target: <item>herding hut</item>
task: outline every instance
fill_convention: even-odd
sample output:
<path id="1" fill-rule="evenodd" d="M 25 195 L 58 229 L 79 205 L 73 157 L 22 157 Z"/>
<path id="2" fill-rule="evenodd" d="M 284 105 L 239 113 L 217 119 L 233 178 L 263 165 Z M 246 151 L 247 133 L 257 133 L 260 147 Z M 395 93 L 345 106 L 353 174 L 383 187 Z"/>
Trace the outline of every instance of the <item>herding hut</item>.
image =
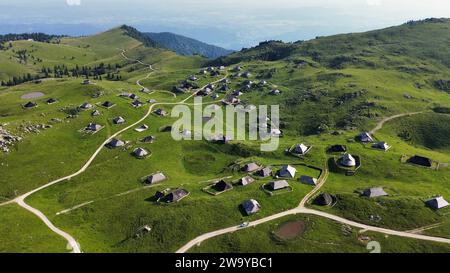
<path id="1" fill-rule="evenodd" d="M 234 187 L 232 185 L 228 183 L 223 180 L 221 180 L 213 185 L 213 189 L 219 192 L 223 192 L 229 190 L 230 190 Z"/>
<path id="2" fill-rule="evenodd" d="M 289 178 L 295 178 L 295 177 L 297 170 L 293 167 L 289 165 L 286 165 L 280 170 L 279 175 L 280 177 Z"/>
<path id="3" fill-rule="evenodd" d="M 321 206 L 328 206 L 332 205 L 333 201 L 333 197 L 329 194 L 328 193 L 324 193 L 320 195 L 314 200 L 314 204 Z"/>
<path id="4" fill-rule="evenodd" d="M 167 179 L 167 178 L 163 173 L 159 172 L 152 175 L 148 176 L 145 182 L 145 183 L 150 184 L 150 185 L 159 183 Z"/>
<path id="5" fill-rule="evenodd" d="M 386 196 L 388 195 L 384 190 L 382 187 L 374 187 L 376 188 L 371 188 L 364 191 L 363 195 L 370 198 L 380 197 L 382 196 Z"/>
<path id="6" fill-rule="evenodd" d="M 261 207 L 259 203 L 255 200 L 253 199 L 252 199 L 244 201 L 241 205 L 242 207 L 243 208 L 247 215 L 251 215 L 256 213 L 260 211 Z"/>
<path id="7" fill-rule="evenodd" d="M 300 181 L 301 183 L 313 186 L 316 186 L 318 183 L 318 179 L 308 176 L 301 176 Z"/>
<path id="8" fill-rule="evenodd" d="M 283 189 L 290 187 L 289 183 L 285 180 L 281 180 L 277 181 L 273 181 L 268 184 L 269 189 L 273 191 L 275 191 Z"/>

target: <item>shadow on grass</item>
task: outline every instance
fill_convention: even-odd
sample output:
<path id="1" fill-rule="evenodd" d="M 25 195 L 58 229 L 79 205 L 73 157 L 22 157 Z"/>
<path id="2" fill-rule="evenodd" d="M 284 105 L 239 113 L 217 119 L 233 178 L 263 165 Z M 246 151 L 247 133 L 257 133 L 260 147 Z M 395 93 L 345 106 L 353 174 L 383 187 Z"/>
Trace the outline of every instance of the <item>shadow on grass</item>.
<path id="1" fill-rule="evenodd" d="M 337 166 L 335 159 L 332 157 L 328 159 L 328 163 L 329 171 L 335 173 L 341 173 L 341 169 Z"/>

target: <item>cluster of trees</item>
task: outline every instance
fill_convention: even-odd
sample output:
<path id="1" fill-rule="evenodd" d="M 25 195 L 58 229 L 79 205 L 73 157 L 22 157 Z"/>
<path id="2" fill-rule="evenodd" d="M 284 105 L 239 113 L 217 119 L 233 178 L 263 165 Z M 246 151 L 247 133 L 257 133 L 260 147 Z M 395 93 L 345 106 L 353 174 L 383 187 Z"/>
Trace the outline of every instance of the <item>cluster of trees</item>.
<path id="1" fill-rule="evenodd" d="M 149 47 L 160 48 L 161 46 L 156 42 L 149 37 L 144 34 L 140 32 L 136 29 L 130 26 L 124 25 L 123 26 L 122 24 L 121 29 L 125 31 L 126 35 L 135 39 L 141 42 L 147 47 Z"/>
<path id="2" fill-rule="evenodd" d="M 73 68 L 69 68 L 65 65 L 56 65 L 52 68 L 42 68 L 41 72 L 45 78 L 52 76 L 56 78 L 69 77 L 78 77 L 91 78 L 100 80 L 104 77 L 109 80 L 121 80 L 122 78 L 118 73 L 118 69 L 123 67 L 119 64 L 107 64 L 101 63 L 93 67 L 89 66 L 79 66 L 77 65 Z"/>
<path id="3" fill-rule="evenodd" d="M 7 43 L 4 43 L 0 42 L 0 50 L 7 50 L 13 47 L 12 43 L 10 42 L 6 44 Z"/>
<path id="4" fill-rule="evenodd" d="M 29 73 L 26 74 L 22 76 L 15 76 L 10 79 L 11 80 L 5 81 L 1 81 L 1 86 L 13 86 L 27 82 L 28 82 L 40 79 L 41 77 L 38 75 L 32 75 Z"/>
<path id="5" fill-rule="evenodd" d="M 30 53 L 35 52 L 33 51 L 29 52 L 28 50 L 24 49 L 16 51 L 13 48 L 12 52 L 15 53 L 15 58 L 17 58 L 20 63 L 22 63 L 27 64 L 30 59 L 31 59 L 35 66 L 38 63 L 42 63 L 43 60 L 38 57 L 36 57 Z M 10 59 L 12 59 L 11 56 Z"/>
<path id="6" fill-rule="evenodd" d="M 427 19 L 419 20 L 413 20 L 407 21 L 406 25 L 412 25 L 410 26 L 417 25 L 427 23 L 446 23 L 446 19 L 440 18 L 425 18 Z"/>
<path id="7" fill-rule="evenodd" d="M 76 78 L 81 77 L 88 79 L 101 80 L 104 78 L 111 81 L 118 81 L 122 80 L 122 76 L 119 74 L 119 70 L 123 66 L 119 64 L 107 64 L 101 63 L 93 67 L 89 66 L 78 66 L 78 65 L 73 68 L 69 68 L 65 65 L 56 65 L 52 68 L 44 67 L 41 69 L 40 73 L 36 75 L 32 75 L 29 73 L 22 76 L 13 76 L 10 80 L 1 82 L 1 86 L 13 86 L 24 83 L 44 78 L 48 78 L 53 77 L 53 78 L 76 77 Z"/>
<path id="8" fill-rule="evenodd" d="M 450 80 L 445 80 L 441 79 L 434 82 L 434 84 L 435 88 L 440 89 L 438 90 L 444 91 L 448 93 L 450 93 Z"/>
<path id="9" fill-rule="evenodd" d="M 60 38 L 64 36 L 54 35 L 49 35 L 42 33 L 24 33 L 22 34 L 12 34 L 0 35 L 0 44 L 11 41 L 26 40 L 32 39 L 32 40 L 40 42 L 44 42 L 48 43 L 52 42 L 59 43 L 59 38 Z"/>
<path id="10" fill-rule="evenodd" d="M 27 63 L 28 59 L 28 53 L 26 49 L 22 50 L 19 50 L 14 53 L 16 53 L 16 57 L 18 58 L 20 62 Z"/>

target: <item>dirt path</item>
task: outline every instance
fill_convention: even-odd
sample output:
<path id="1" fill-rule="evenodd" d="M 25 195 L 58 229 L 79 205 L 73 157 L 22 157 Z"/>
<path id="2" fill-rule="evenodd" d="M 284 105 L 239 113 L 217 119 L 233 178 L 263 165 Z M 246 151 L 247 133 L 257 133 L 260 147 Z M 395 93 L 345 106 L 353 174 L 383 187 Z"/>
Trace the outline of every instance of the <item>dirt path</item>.
<path id="1" fill-rule="evenodd" d="M 443 223 L 439 223 L 431 225 L 423 227 L 422 227 L 415 229 L 407 231 L 407 232 L 412 233 L 417 233 L 419 234 L 425 231 L 437 228 L 443 225 Z"/>
<path id="2" fill-rule="evenodd" d="M 314 215 L 331 220 L 367 231 L 371 231 L 389 235 L 397 236 L 407 238 L 429 241 L 450 244 L 450 239 L 438 237 L 428 236 L 382 228 L 367 225 L 348 220 L 338 216 L 320 211 L 299 207 L 294 209 L 283 212 L 260 219 L 249 223 L 248 227 L 255 227 L 262 224 L 278 219 L 291 215 L 303 214 Z M 224 234 L 231 233 L 244 229 L 240 225 L 227 228 L 203 234 L 192 240 L 175 252 L 178 253 L 185 253 L 195 246 L 199 246 L 204 241 Z"/>
<path id="3" fill-rule="evenodd" d="M 398 118 L 407 116 L 411 116 L 419 114 L 424 113 L 424 111 L 419 111 L 421 112 L 414 112 L 399 114 L 393 116 L 387 117 L 380 121 L 373 130 L 372 129 L 369 133 L 373 135 L 374 134 L 383 128 L 383 127 L 385 123 Z"/>
<path id="4" fill-rule="evenodd" d="M 34 214 L 38 217 L 54 232 L 66 239 L 71 247 L 74 253 L 81 253 L 81 248 L 73 237 L 69 234 L 55 227 L 47 217 L 40 211 L 26 204 L 25 199 L 35 193 L 49 187 L 77 176 L 85 172 L 102 150 L 105 145 L 114 138 L 126 131 L 138 125 L 148 118 L 156 106 L 163 105 L 173 105 L 184 104 L 201 90 L 208 85 L 205 85 L 185 99 L 177 103 L 156 103 L 151 105 L 146 113 L 141 119 L 127 127 L 115 133 L 102 143 L 80 170 L 72 174 L 58 179 L 39 187 L 12 200 L 0 204 L 0 206 L 16 203 Z M 302 199 L 299 207 L 251 222 L 248 226 L 252 227 L 290 215 L 301 214 L 309 214 L 322 217 L 348 225 L 366 230 L 373 231 L 385 234 L 417 239 L 445 243 L 450 243 L 450 239 L 421 235 L 408 232 L 404 232 L 381 228 L 366 225 L 355 222 L 330 214 L 323 212 L 305 208 L 307 201 L 318 192 L 325 183 L 328 175 L 328 170 L 324 177 L 317 187 Z M 194 239 L 178 250 L 177 253 L 185 253 L 194 246 L 208 239 L 221 235 L 237 231 L 243 228 L 239 226 L 234 226 L 204 234 Z M 395 115 L 382 120 L 377 125 L 370 133 L 373 134 L 382 129 L 385 123 L 391 120 L 402 117 L 423 113 L 423 112 L 418 112 Z M 142 88 L 146 88 L 141 83 L 141 81 L 149 78 L 154 71 L 153 67 L 138 60 L 134 60 L 129 58 L 125 55 L 126 51 L 122 50 L 121 55 L 128 60 L 137 62 L 148 67 L 152 71 L 144 78 L 136 81 L 136 85 Z M 228 74 L 225 77 L 212 83 L 216 83 L 228 77 Z"/>
<path id="5" fill-rule="evenodd" d="M 44 222 L 52 231 L 66 239 L 68 243 L 71 248 L 73 253 L 81 253 L 81 250 L 79 245 L 73 237 L 69 234 L 61 230 L 54 226 L 52 222 L 40 211 L 32 207 L 25 203 L 25 202 L 22 198 L 16 201 L 18 205 L 29 211 L 34 214 Z"/>
<path id="6" fill-rule="evenodd" d="M 145 89 L 146 87 L 142 85 L 141 81 L 148 79 L 155 71 L 155 70 L 151 64 L 147 64 L 142 62 L 142 61 L 136 59 L 132 59 L 128 57 L 125 55 L 126 51 L 127 50 L 121 49 L 122 50 L 121 54 L 124 59 L 131 61 L 136 62 L 142 65 L 147 66 L 150 71 L 151 69 L 151 72 L 146 75 L 146 77 L 137 80 L 136 83 L 140 88 Z M 169 91 L 159 91 L 157 92 L 167 93 L 171 95 L 175 98 L 178 96 L 174 93 Z M 152 94 L 156 92 L 157 91 L 153 91 L 148 94 Z"/>

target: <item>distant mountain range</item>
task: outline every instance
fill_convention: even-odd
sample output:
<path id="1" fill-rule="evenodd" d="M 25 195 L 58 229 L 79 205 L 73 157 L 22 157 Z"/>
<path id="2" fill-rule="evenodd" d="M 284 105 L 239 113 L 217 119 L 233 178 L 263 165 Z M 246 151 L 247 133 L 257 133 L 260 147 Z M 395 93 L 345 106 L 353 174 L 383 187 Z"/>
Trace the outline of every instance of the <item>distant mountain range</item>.
<path id="1" fill-rule="evenodd" d="M 228 55 L 234 52 L 233 50 L 229 50 L 216 46 L 204 43 L 197 40 L 180 35 L 175 34 L 167 32 L 161 33 L 142 33 L 146 36 L 163 47 L 171 50 L 181 55 L 189 56 L 194 55 L 201 55 L 207 58 L 211 59 L 215 59 L 224 56 Z"/>

